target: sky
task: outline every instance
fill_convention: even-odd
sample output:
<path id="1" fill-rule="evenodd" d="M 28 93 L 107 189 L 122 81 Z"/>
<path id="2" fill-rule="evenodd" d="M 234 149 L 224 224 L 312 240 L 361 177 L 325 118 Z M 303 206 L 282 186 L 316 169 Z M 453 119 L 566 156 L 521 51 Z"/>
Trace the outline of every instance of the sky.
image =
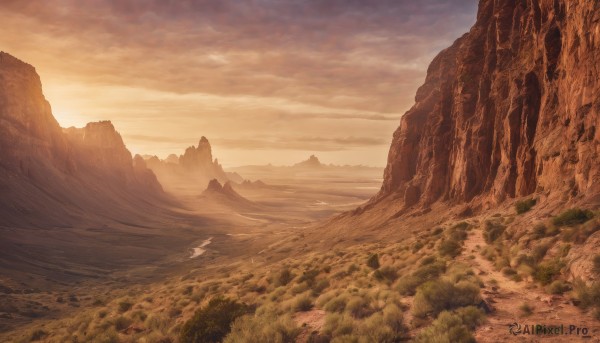
<path id="1" fill-rule="evenodd" d="M 66 0 L 44 1 L 0 0 L 0 49 L 35 66 L 42 79 L 43 90 L 61 127 L 82 126 L 91 121 L 111 120 L 133 153 L 157 155 L 182 154 L 186 147 L 197 144 L 202 135 L 211 141 L 214 156 L 226 167 L 253 164 L 290 165 L 315 154 L 325 163 L 385 166 L 389 145 L 403 113 L 412 106 L 416 89 L 423 83 L 428 65 L 435 55 L 468 30 L 475 20 L 477 0 L 159 0 L 135 1 L 113 0 Z"/>

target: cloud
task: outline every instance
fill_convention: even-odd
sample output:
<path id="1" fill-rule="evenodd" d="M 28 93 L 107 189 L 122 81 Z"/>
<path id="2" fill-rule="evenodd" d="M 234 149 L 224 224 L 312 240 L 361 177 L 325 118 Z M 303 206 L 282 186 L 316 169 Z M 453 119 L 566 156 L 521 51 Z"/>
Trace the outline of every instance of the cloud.
<path id="1" fill-rule="evenodd" d="M 0 39 L 2 48 L 37 67 L 52 105 L 66 119 L 74 122 L 76 118 L 113 120 L 124 134 L 152 136 L 158 128 L 176 137 L 195 137 L 195 132 L 204 131 L 215 137 L 264 136 L 274 129 L 282 139 L 300 129 L 305 136 L 323 137 L 325 124 L 343 128 L 348 137 L 390 137 L 402 113 L 412 105 L 416 88 L 422 83 L 427 66 L 434 55 L 466 31 L 475 18 L 476 0 L 326 0 L 188 0 L 176 1 L 90 0 L 28 1 L 6 0 L 0 2 L 0 15 L 4 24 Z M 176 148 L 175 141 L 155 141 L 158 146 L 144 145 L 136 148 L 163 151 Z M 330 142 L 322 142 L 328 150 L 335 145 Z M 294 144 L 282 144 L 278 147 L 285 149 Z"/>

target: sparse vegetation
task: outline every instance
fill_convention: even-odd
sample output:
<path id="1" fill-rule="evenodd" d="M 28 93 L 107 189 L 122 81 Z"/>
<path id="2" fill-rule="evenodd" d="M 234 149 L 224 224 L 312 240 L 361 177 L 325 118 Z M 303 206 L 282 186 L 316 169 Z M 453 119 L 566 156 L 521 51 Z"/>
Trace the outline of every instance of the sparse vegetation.
<path id="1" fill-rule="evenodd" d="M 583 210 L 578 208 L 574 208 L 566 211 L 560 214 L 553 219 L 553 224 L 557 226 L 566 226 L 580 224 L 585 222 L 593 218 L 594 216 L 593 212 L 588 210 Z"/>
<path id="2" fill-rule="evenodd" d="M 250 308 L 245 305 L 229 299 L 221 298 L 214 298 L 203 308 L 197 311 L 192 318 L 183 325 L 179 338 L 181 343 L 205 343 L 219 342 L 231 331 L 231 326 L 235 319 L 250 312 Z"/>
<path id="3" fill-rule="evenodd" d="M 378 254 L 372 254 L 368 257 L 367 262 L 367 266 L 373 269 L 378 269 L 380 266 Z"/>
<path id="4" fill-rule="evenodd" d="M 517 213 L 518 214 L 522 214 L 527 212 L 536 204 L 537 200 L 533 198 L 523 200 L 515 202 L 515 209 Z"/>
<path id="5" fill-rule="evenodd" d="M 426 328 L 417 335 L 414 341 L 418 343 L 447 342 L 472 343 L 476 342 L 470 331 L 471 330 L 470 326 L 480 322 L 483 314 L 479 313 L 478 315 L 461 317 L 459 314 L 446 311 L 443 311 L 430 326 Z"/>
<path id="6" fill-rule="evenodd" d="M 524 316 L 529 316 L 533 313 L 534 309 L 532 306 L 526 303 L 524 303 L 519 306 L 519 309 Z"/>
<path id="7" fill-rule="evenodd" d="M 472 305 L 477 305 L 481 300 L 479 287 L 469 282 L 463 281 L 455 284 L 442 280 L 429 281 L 418 288 L 415 296 L 413 308 L 413 314 L 418 317 L 423 317 L 429 314 L 435 316 L 445 310 L 449 310 Z"/>
<path id="8" fill-rule="evenodd" d="M 460 255 L 462 249 L 461 244 L 457 241 L 453 239 L 446 239 L 448 240 L 444 240 L 440 243 L 439 250 L 440 254 L 443 256 L 455 257 L 459 255 Z"/>
<path id="9" fill-rule="evenodd" d="M 536 266 L 534 274 L 534 279 L 539 282 L 543 285 L 546 285 L 550 283 L 560 274 L 562 269 L 564 265 L 562 261 L 556 259 L 552 259 L 554 260 L 545 261 Z"/>
<path id="10" fill-rule="evenodd" d="M 129 311 L 132 308 L 133 304 L 127 301 L 121 301 L 123 302 L 119 302 L 118 307 L 120 313 L 121 311 L 121 313 Z"/>
<path id="11" fill-rule="evenodd" d="M 485 222 L 484 234 L 484 238 L 486 242 L 486 243 L 491 244 L 497 240 L 504 232 L 506 228 L 504 225 L 496 221 L 493 221 L 489 220 Z"/>

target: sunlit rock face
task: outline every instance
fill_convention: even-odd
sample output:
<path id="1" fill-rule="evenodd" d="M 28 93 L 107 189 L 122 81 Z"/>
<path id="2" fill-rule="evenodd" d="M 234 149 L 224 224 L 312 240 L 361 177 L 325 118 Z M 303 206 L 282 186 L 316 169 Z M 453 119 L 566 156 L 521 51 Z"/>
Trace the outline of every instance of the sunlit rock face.
<path id="1" fill-rule="evenodd" d="M 0 199 L 2 219 L 11 222 L 48 223 L 65 223 L 70 215 L 82 211 L 111 212 L 111 206 L 123 207 L 119 202 L 134 206 L 142 200 L 149 201 L 163 198 L 164 194 L 158 180 L 140 157 L 135 160 L 127 149 L 120 135 L 109 121 L 90 123 L 82 128 L 62 129 L 52 114 L 51 108 L 43 94 L 40 78 L 33 67 L 2 51 L 0 55 L 0 148 Z M 18 215 L 26 212 L 30 215 Z"/>
<path id="2" fill-rule="evenodd" d="M 496 204 L 509 198 L 525 196 L 535 192 L 547 194 L 560 193 L 564 200 L 598 194 L 600 189 L 599 139 L 600 86 L 600 3 L 596 1 L 572 0 L 481 0 L 476 23 L 471 30 L 438 55 L 429 67 L 425 83 L 418 89 L 414 105 L 403 117 L 393 137 L 381 191 L 373 201 L 377 202 L 388 197 L 403 198 L 406 205 L 426 206 L 437 201 L 456 203 L 474 202 Z"/>

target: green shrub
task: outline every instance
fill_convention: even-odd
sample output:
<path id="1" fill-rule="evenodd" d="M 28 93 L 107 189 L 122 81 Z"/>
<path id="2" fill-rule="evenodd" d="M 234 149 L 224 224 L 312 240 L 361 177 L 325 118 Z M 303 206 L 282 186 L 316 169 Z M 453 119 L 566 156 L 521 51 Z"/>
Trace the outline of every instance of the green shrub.
<path id="1" fill-rule="evenodd" d="M 396 285 L 396 290 L 402 295 L 407 295 L 411 296 L 415 294 L 417 287 L 428 281 L 434 280 L 440 276 L 446 269 L 446 264 L 442 261 L 437 261 L 432 263 L 424 265 L 420 267 L 411 275 L 401 278 Z"/>
<path id="2" fill-rule="evenodd" d="M 481 301 L 480 294 L 480 290 L 478 286 L 471 283 L 462 281 L 456 284 L 443 280 L 437 280 L 435 281 L 429 281 L 419 287 L 414 299 L 413 312 L 414 316 L 422 318 L 429 314 L 436 315 L 445 310 L 449 310 L 472 305 L 476 305 Z"/>
<path id="3" fill-rule="evenodd" d="M 453 239 L 446 239 L 448 240 L 443 240 L 440 244 L 439 249 L 438 249 L 441 255 L 444 256 L 455 257 L 461 254 L 462 247 L 460 243 L 457 241 Z"/>
<path id="4" fill-rule="evenodd" d="M 367 259 L 367 266 L 373 269 L 378 269 L 380 266 L 378 255 L 379 254 L 371 254 Z"/>
<path id="5" fill-rule="evenodd" d="M 474 330 L 478 326 L 482 324 L 485 320 L 485 315 L 484 311 L 474 306 L 466 306 L 468 307 L 463 307 L 456 310 L 455 312 L 462 320 L 464 325 L 466 325 L 470 330 Z"/>
<path id="6" fill-rule="evenodd" d="M 583 210 L 578 208 L 574 208 L 566 211 L 560 214 L 553 219 L 554 225 L 559 226 L 564 226 L 580 224 L 585 222 L 593 218 L 594 216 L 593 212 L 588 210 Z"/>
<path id="7" fill-rule="evenodd" d="M 563 266 L 563 264 L 560 260 L 555 259 L 547 261 L 541 263 L 535 267 L 534 275 L 533 276 L 535 280 L 539 282 L 543 285 L 546 285 L 552 282 L 556 276 L 560 275 L 561 270 Z"/>
<path id="8" fill-rule="evenodd" d="M 414 342 L 419 343 L 475 343 L 476 341 L 465 324 L 460 316 L 444 310 L 431 325 L 423 330 L 416 336 Z"/>
<path id="9" fill-rule="evenodd" d="M 515 207 L 516 211 L 518 214 L 522 214 L 529 211 L 532 207 L 536 204 L 537 200 L 533 198 L 515 202 Z"/>
<path id="10" fill-rule="evenodd" d="M 491 244 L 497 240 L 503 234 L 505 230 L 505 226 L 498 222 L 488 220 L 488 221 L 485 222 L 485 226 L 483 234 L 485 239 L 486 243 Z"/>
<path id="11" fill-rule="evenodd" d="M 219 342 L 231 331 L 231 326 L 235 319 L 251 311 L 247 305 L 238 303 L 236 301 L 219 297 L 210 300 L 206 307 L 196 311 L 192 318 L 187 321 L 182 327 L 180 335 L 180 342 L 185 343 L 206 343 Z"/>

